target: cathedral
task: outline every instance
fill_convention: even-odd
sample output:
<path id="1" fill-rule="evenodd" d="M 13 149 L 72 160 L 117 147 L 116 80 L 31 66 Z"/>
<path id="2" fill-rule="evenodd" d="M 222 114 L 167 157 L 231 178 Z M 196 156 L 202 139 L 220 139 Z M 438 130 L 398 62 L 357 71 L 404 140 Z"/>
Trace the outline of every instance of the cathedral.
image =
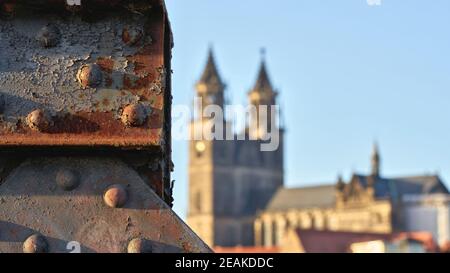
<path id="1" fill-rule="evenodd" d="M 221 140 L 191 140 L 189 151 L 189 203 L 187 221 L 193 230 L 209 245 L 214 247 L 253 246 L 270 247 L 279 246 L 287 228 L 298 228 L 310 230 L 319 230 L 378 233 L 385 234 L 409 229 L 405 219 L 403 202 L 405 197 L 413 195 L 448 194 L 448 190 L 440 178 L 436 175 L 397 177 L 384 177 L 381 172 L 381 158 L 378 147 L 374 145 L 371 161 L 371 170 L 368 175 L 354 173 L 347 183 L 340 177 L 334 182 L 313 187 L 289 188 L 284 187 L 283 146 L 284 129 L 278 124 L 274 124 L 273 119 L 268 119 L 270 128 L 280 130 L 279 145 L 277 150 L 269 152 L 259 150 L 262 139 L 225 141 Z M 202 99 L 203 106 L 214 104 L 224 107 L 224 99 L 225 85 L 218 71 L 212 51 L 210 51 L 205 69 L 196 85 L 196 95 Z M 263 58 L 254 86 L 248 93 L 248 105 L 275 105 L 277 93 L 270 81 L 264 59 Z M 251 118 L 242 134 L 260 136 L 261 131 L 258 125 L 252 126 L 259 114 Z M 206 124 L 211 122 L 208 118 L 196 117 L 191 122 L 191 130 L 199 123 Z M 227 124 L 225 117 L 222 123 Z"/>

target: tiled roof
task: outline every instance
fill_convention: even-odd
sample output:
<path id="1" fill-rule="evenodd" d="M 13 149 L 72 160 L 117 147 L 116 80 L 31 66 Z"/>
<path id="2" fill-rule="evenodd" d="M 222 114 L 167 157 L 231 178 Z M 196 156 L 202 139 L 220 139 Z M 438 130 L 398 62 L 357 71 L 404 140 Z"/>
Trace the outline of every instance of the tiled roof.
<path id="1" fill-rule="evenodd" d="M 299 188 L 283 188 L 279 189 L 270 202 L 265 210 L 272 211 L 281 211 L 291 209 L 296 209 L 317 207 L 321 208 L 334 206 L 335 200 L 335 185 L 322 185 L 324 186 L 319 186 Z"/>
<path id="2" fill-rule="evenodd" d="M 367 233 L 344 232 L 334 231 L 307 230 L 301 229 L 296 229 L 295 231 L 301 243 L 303 248 L 306 253 L 345 253 L 349 252 L 350 245 L 354 243 L 369 241 L 380 240 L 386 240 L 390 239 L 391 235 L 389 234 Z"/>
<path id="3" fill-rule="evenodd" d="M 374 177 L 370 177 L 375 179 L 375 198 L 390 198 L 397 199 L 404 195 L 419 194 L 446 193 L 448 193 L 447 189 L 438 176 L 432 175 L 427 175 L 423 176 L 397 177 L 392 178 Z M 366 187 L 368 183 L 370 176 L 358 175 L 354 176 L 360 181 L 362 185 Z"/>
<path id="4" fill-rule="evenodd" d="M 303 248 L 306 253 L 344 253 L 349 252 L 351 244 L 356 243 L 373 241 L 378 240 L 382 240 L 388 242 L 395 242 L 401 240 L 411 240 L 419 242 L 429 252 L 435 252 L 439 250 L 430 233 L 426 232 L 404 232 L 389 234 L 367 233 L 346 232 L 334 231 L 304 230 L 302 229 L 296 229 L 295 231 L 300 240 Z"/>
<path id="5" fill-rule="evenodd" d="M 375 179 L 374 188 L 375 186 L 375 199 L 385 199 L 400 200 L 402 196 L 417 194 L 450 193 L 438 176 L 416 176 L 406 177 L 388 178 L 359 175 L 354 175 L 352 179 L 357 179 L 366 188 L 370 179 Z M 336 185 L 325 185 L 309 187 L 293 188 L 283 188 L 279 189 L 267 206 L 265 211 L 285 211 L 291 209 L 318 208 L 334 207 L 335 203 Z"/>

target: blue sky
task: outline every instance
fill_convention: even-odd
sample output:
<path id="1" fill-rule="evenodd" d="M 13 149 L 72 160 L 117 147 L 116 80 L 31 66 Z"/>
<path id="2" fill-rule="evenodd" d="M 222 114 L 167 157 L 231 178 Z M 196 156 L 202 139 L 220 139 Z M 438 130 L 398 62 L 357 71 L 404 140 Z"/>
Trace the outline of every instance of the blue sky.
<path id="1" fill-rule="evenodd" d="M 255 80 L 260 60 L 260 48 L 265 46 L 268 67 L 273 83 L 280 92 L 279 103 L 283 110 L 287 131 L 285 150 L 286 186 L 300 186 L 334 182 L 339 172 L 348 180 L 352 172 L 368 172 L 372 142 L 378 140 L 382 158 L 382 174 L 386 176 L 433 174 L 438 173 L 450 187 L 450 0 L 381 0 L 381 6 L 369 6 L 366 0 L 282 0 L 278 1 L 258 0 L 166 0 L 174 34 L 175 44 L 173 59 L 173 92 L 175 104 L 190 104 L 194 95 L 193 85 L 200 76 L 206 60 L 207 49 L 212 43 L 220 72 L 228 86 L 227 95 L 233 103 L 246 103 L 246 95 Z M 175 193 L 175 211 L 184 218 L 187 207 L 188 181 L 187 177 L 188 147 L 187 141 L 173 141 Z"/>

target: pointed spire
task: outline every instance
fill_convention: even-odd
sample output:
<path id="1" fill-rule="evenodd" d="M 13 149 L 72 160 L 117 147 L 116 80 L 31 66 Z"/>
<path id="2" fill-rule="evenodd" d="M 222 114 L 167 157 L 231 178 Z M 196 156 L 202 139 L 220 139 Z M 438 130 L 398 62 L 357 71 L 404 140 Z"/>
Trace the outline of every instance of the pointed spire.
<path id="1" fill-rule="evenodd" d="M 345 187 L 345 182 L 344 182 L 341 174 L 338 175 L 338 180 L 336 186 L 336 188 L 340 191 L 342 191 Z"/>
<path id="2" fill-rule="evenodd" d="M 223 83 L 220 76 L 216 65 L 213 51 L 212 47 L 209 48 L 208 59 L 205 68 L 199 81 L 199 83 L 223 86 Z"/>
<path id="3" fill-rule="evenodd" d="M 377 159 L 378 161 L 380 157 L 379 152 L 378 143 L 376 142 L 374 142 L 372 150 L 372 159 Z"/>
<path id="4" fill-rule="evenodd" d="M 380 174 L 380 155 L 378 146 L 377 142 L 374 142 L 371 158 L 371 165 L 372 171 L 371 169 L 371 174 L 375 176 L 379 176 Z"/>
<path id="5" fill-rule="evenodd" d="M 253 88 L 248 93 L 249 104 L 253 106 L 257 107 L 258 110 L 251 114 L 249 124 L 249 128 L 254 128 L 251 130 L 249 130 L 250 137 L 254 137 L 258 139 L 266 135 L 271 131 L 275 129 L 279 129 L 278 124 L 277 117 L 278 113 L 274 113 L 273 117 L 270 109 L 265 115 L 260 115 L 259 107 L 264 106 L 271 106 L 276 105 L 276 101 L 277 93 L 273 88 L 269 79 L 266 67 L 265 56 L 265 51 L 263 48 L 261 51 L 261 64 L 257 79 L 255 84 Z M 260 122 L 263 118 L 265 123 Z"/>
<path id="6" fill-rule="evenodd" d="M 210 46 L 209 50 L 208 57 L 205 68 L 199 81 L 195 84 L 196 91 L 196 95 L 202 98 L 202 107 L 209 105 L 217 105 L 223 108 L 224 104 L 224 92 L 226 87 L 222 80 L 220 76 L 216 65 L 214 56 L 212 48 Z"/>
<path id="7" fill-rule="evenodd" d="M 257 79 L 255 84 L 253 88 L 254 91 L 263 92 L 267 91 L 269 92 L 273 92 L 273 90 L 267 71 L 266 67 L 265 54 L 265 49 L 261 49 L 261 63 Z"/>

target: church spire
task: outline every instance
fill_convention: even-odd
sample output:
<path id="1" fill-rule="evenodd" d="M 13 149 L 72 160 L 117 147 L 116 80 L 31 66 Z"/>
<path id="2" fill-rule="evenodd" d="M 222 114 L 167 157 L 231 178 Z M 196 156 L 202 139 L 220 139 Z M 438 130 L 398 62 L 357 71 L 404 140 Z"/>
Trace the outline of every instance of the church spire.
<path id="1" fill-rule="evenodd" d="M 336 185 L 337 190 L 342 191 L 343 191 L 345 187 L 345 183 L 343 179 L 341 173 L 340 175 L 339 173 L 338 178 Z"/>
<path id="2" fill-rule="evenodd" d="M 209 49 L 207 62 L 201 77 L 198 83 L 199 84 L 213 85 L 222 86 L 223 88 L 223 83 L 218 71 L 215 60 L 213 50 L 211 47 Z"/>
<path id="3" fill-rule="evenodd" d="M 379 176 L 380 174 L 380 160 L 381 162 L 379 151 L 378 144 L 375 142 L 373 146 L 373 149 L 371 157 L 371 174 L 374 176 Z"/>
<path id="4" fill-rule="evenodd" d="M 202 74 L 199 80 L 196 85 L 197 97 L 202 98 L 202 106 L 203 108 L 209 105 L 217 105 L 223 108 L 224 104 L 224 91 L 226 86 L 222 80 L 217 68 L 212 48 L 210 48 L 208 54 L 206 65 Z"/>
<path id="5" fill-rule="evenodd" d="M 251 104 L 256 105 L 275 105 L 275 98 L 277 94 L 272 85 L 268 74 L 267 69 L 265 57 L 265 51 L 263 48 L 261 51 L 261 62 L 259 70 L 256 81 L 253 87 L 249 93 L 249 99 Z"/>
<path id="6" fill-rule="evenodd" d="M 272 113 L 273 108 L 276 104 L 276 100 L 277 92 L 274 90 L 268 75 L 265 57 L 265 51 L 263 48 L 262 52 L 261 63 L 256 81 L 253 87 L 248 94 L 249 104 L 257 109 L 250 114 L 250 118 L 248 126 L 248 132 L 252 138 L 257 138 L 255 139 L 263 138 L 267 133 L 278 129 L 276 118 L 277 113 Z M 266 113 L 264 116 L 264 107 L 266 107 Z"/>
<path id="7" fill-rule="evenodd" d="M 266 50 L 262 49 L 261 54 L 261 63 L 257 78 L 257 79 L 254 86 L 252 91 L 255 91 L 261 93 L 274 93 L 274 91 L 270 80 L 268 74 L 266 66 L 265 55 L 265 51 Z"/>

